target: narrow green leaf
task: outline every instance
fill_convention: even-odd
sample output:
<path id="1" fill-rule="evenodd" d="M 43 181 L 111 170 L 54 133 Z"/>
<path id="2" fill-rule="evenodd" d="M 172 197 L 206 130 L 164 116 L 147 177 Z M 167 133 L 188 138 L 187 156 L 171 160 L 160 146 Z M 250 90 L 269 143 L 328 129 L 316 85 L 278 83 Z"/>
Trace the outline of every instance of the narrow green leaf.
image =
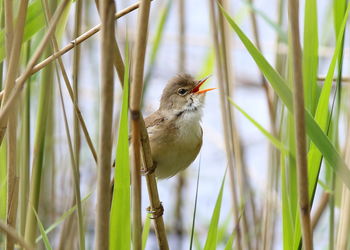
<path id="1" fill-rule="evenodd" d="M 215 250 L 217 247 L 218 226 L 220 216 L 222 200 L 223 193 L 223 189 L 225 181 L 226 171 L 222 181 L 221 187 L 219 193 L 212 216 L 206 241 L 204 248 L 204 250 Z"/>
<path id="2" fill-rule="evenodd" d="M 111 210 L 110 223 L 110 250 L 129 250 L 131 247 L 131 230 L 130 207 L 130 181 L 129 152 L 128 129 L 128 107 L 129 85 L 129 67 L 128 44 L 125 49 L 125 70 L 124 77 L 123 98 L 121 111 L 117 145 L 116 150 L 116 165 L 114 177 L 114 186 Z"/>
<path id="3" fill-rule="evenodd" d="M 345 30 L 346 24 L 350 9 L 350 5 L 349 5 L 344 16 L 337 38 L 336 47 L 329 67 L 316 110 L 315 119 L 316 122 L 322 130 L 326 133 L 329 123 L 329 110 L 328 106 L 332 87 L 333 78 L 337 61 L 342 47 L 343 38 Z M 322 155 L 318 148 L 316 147 L 314 143 L 311 143 L 310 149 L 308 155 L 309 192 L 310 200 L 311 204 L 312 204 L 314 193 L 316 189 L 317 182 L 322 160 Z M 298 249 L 300 242 L 301 236 L 299 216 L 299 210 L 296 219 L 296 227 L 294 237 L 294 249 Z"/>
<path id="4" fill-rule="evenodd" d="M 24 28 L 23 42 L 27 41 L 34 35 L 44 27 L 45 27 L 45 19 L 43 10 L 41 2 L 41 0 L 34 0 L 29 4 L 26 19 L 25 30 Z M 5 40 L 4 35 L 5 33 L 3 28 L 1 31 L 0 29 L 0 61 L 2 61 L 5 57 Z"/>
<path id="5" fill-rule="evenodd" d="M 318 67 L 318 33 L 317 10 L 317 0 L 306 0 L 305 3 L 304 31 L 304 39 L 303 62 L 303 77 L 305 97 L 305 105 L 308 110 L 313 114 L 315 110 L 316 102 L 317 75 Z"/>
<path id="6" fill-rule="evenodd" d="M 232 250 L 233 248 L 233 242 L 235 238 L 235 230 L 234 233 L 232 233 L 228 240 L 224 250 Z"/>
<path id="7" fill-rule="evenodd" d="M 282 220 L 283 242 L 283 249 L 286 250 L 290 250 L 292 249 L 293 241 L 293 233 L 294 229 L 293 222 L 293 217 L 290 204 L 290 197 L 288 194 L 288 189 L 286 169 L 285 158 L 286 156 L 282 151 L 281 156 L 281 180 L 282 202 Z"/>
<path id="8" fill-rule="evenodd" d="M 0 146 L 0 219 L 2 220 L 6 220 L 7 202 L 7 171 L 6 164 L 7 160 L 6 153 L 6 141 L 4 141 Z"/>
<path id="9" fill-rule="evenodd" d="M 45 230 L 45 234 L 47 234 L 49 233 L 60 225 L 67 217 L 71 215 L 76 211 L 77 207 L 77 205 L 75 205 L 69 209 L 61 216 L 51 225 Z M 93 192 L 91 192 L 81 200 L 81 202 L 82 204 L 88 200 L 91 196 Z M 36 239 L 36 243 L 40 242 L 41 239 L 42 241 L 42 236 L 40 236 Z"/>
<path id="10" fill-rule="evenodd" d="M 282 152 L 287 153 L 289 153 L 289 150 L 285 147 L 286 146 L 282 143 L 275 137 L 264 128 L 253 118 L 247 113 L 237 104 L 229 97 L 228 98 L 230 103 L 239 111 L 265 136 L 276 148 Z"/>
<path id="11" fill-rule="evenodd" d="M 142 250 L 146 250 L 145 249 L 147 242 L 150 230 L 151 220 L 149 216 L 147 216 L 144 223 L 142 234 Z"/>
<path id="12" fill-rule="evenodd" d="M 287 43 L 288 41 L 288 37 L 286 32 L 275 22 L 267 15 L 263 12 L 255 7 L 254 6 L 254 5 L 247 1 L 243 1 L 248 7 L 258 15 L 268 24 L 274 29 L 281 40 L 282 42 Z"/>
<path id="13" fill-rule="evenodd" d="M 37 213 L 34 208 L 33 206 L 32 208 L 38 223 L 38 225 L 41 235 L 42 236 L 45 247 L 48 250 L 52 250 L 52 247 L 49 241 L 48 237 L 46 233 L 39 217 Z"/>
<path id="14" fill-rule="evenodd" d="M 241 30 L 225 10 L 222 7 L 221 9 L 226 19 L 238 36 L 266 78 L 282 101 L 291 113 L 293 113 L 292 96 L 292 92 L 286 84 L 284 79 L 274 69 L 262 55 L 259 51 Z M 350 189 L 350 172 L 345 163 L 344 160 L 339 153 L 331 143 L 329 139 L 312 117 L 310 113 L 306 109 L 305 113 L 307 134 L 322 153 L 325 159 L 329 162 L 333 169 L 338 175 L 345 185 L 347 185 Z"/>

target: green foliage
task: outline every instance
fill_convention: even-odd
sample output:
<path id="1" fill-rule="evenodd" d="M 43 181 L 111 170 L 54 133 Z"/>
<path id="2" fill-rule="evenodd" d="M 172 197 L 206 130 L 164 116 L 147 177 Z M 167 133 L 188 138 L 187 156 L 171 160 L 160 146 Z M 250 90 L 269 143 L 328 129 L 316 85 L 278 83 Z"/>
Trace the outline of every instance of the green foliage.
<path id="1" fill-rule="evenodd" d="M 128 46 L 126 46 L 125 66 L 123 94 L 123 98 L 120 119 L 118 138 L 116 150 L 116 165 L 114 177 L 114 185 L 110 221 L 110 250 L 129 250 L 131 246 L 131 235 L 130 202 L 130 175 L 129 152 L 128 129 L 128 108 L 129 86 L 129 67 Z"/>
<path id="2" fill-rule="evenodd" d="M 259 51 L 242 31 L 224 9 L 221 9 L 226 19 L 238 36 L 254 60 L 281 100 L 291 113 L 293 113 L 292 96 L 292 92 L 286 84 L 284 79 L 274 69 L 262 55 Z M 312 117 L 310 113 L 306 109 L 305 113 L 307 134 L 321 152 L 326 160 L 330 163 L 333 169 L 338 175 L 345 185 L 346 184 L 350 188 L 350 173 L 343 159 L 331 143 L 327 136 Z"/>
<path id="3" fill-rule="evenodd" d="M 214 210 L 212 215 L 208 233 L 207 236 L 206 242 L 204 248 L 204 250 L 215 250 L 217 247 L 218 227 L 221 209 L 222 199 L 223 193 L 223 189 L 225 181 L 226 171 L 225 174 L 223 178 L 221 186 L 216 202 Z"/>

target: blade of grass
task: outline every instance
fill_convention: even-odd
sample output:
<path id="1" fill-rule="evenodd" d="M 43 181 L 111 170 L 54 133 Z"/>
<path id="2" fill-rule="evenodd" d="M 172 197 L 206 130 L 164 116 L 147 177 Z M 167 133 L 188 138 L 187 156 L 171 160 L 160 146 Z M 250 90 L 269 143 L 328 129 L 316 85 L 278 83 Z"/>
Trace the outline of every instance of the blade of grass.
<path id="1" fill-rule="evenodd" d="M 257 14 L 268 24 L 274 29 L 282 42 L 287 43 L 288 41 L 288 37 L 286 32 L 275 22 L 267 15 L 264 12 L 253 6 L 253 4 L 252 4 L 247 1 L 243 1 L 247 6 Z"/>
<path id="2" fill-rule="evenodd" d="M 335 50 L 330 64 L 324 84 L 322 90 L 318 103 L 315 116 L 315 120 L 322 130 L 327 133 L 327 128 L 329 125 L 329 110 L 328 108 L 329 100 L 332 88 L 333 77 L 335 70 L 336 64 L 342 47 L 343 39 L 346 23 L 349 13 L 350 9 L 350 5 L 349 5 L 344 16 L 344 18 L 337 37 L 337 41 Z M 309 174 L 309 189 L 310 201 L 312 202 L 316 187 L 322 159 L 322 154 L 313 142 L 311 144 L 308 156 Z M 300 226 L 297 220 L 294 238 L 294 249 L 298 248 L 300 240 Z"/>
<path id="3" fill-rule="evenodd" d="M 221 8 L 227 20 L 259 67 L 281 100 L 286 106 L 291 113 L 293 113 L 292 100 L 292 92 L 286 84 L 284 79 L 274 69 L 262 55 L 247 37 L 236 24 L 226 11 L 222 8 Z M 320 127 L 312 117 L 310 113 L 307 110 L 305 113 L 307 134 L 322 153 L 325 159 L 331 164 L 332 168 L 344 183 L 350 188 L 350 172 L 343 159 Z"/>
<path id="4" fill-rule="evenodd" d="M 289 151 L 281 141 L 270 133 L 264 128 L 252 117 L 247 113 L 237 104 L 229 97 L 228 98 L 230 103 L 247 118 L 263 135 L 279 150 L 287 154 L 290 153 Z"/>
<path id="5" fill-rule="evenodd" d="M 142 250 L 145 250 L 149 234 L 150 230 L 151 220 L 149 216 L 147 216 L 144 223 L 142 234 Z"/>
<path id="6" fill-rule="evenodd" d="M 111 208 L 109 237 L 111 250 L 129 250 L 131 246 L 131 224 L 130 209 L 131 205 L 130 194 L 130 168 L 129 157 L 128 120 L 129 86 L 129 56 L 128 45 L 126 42 L 125 55 L 125 69 L 124 74 L 123 95 L 117 144 L 116 151 L 116 166 L 114 174 L 114 188 Z"/>
<path id="7" fill-rule="evenodd" d="M 225 182 L 226 170 L 221 184 L 221 185 L 214 209 L 211 219 L 206 241 L 204 248 L 204 250 L 215 250 L 217 247 L 217 241 L 218 227 L 221 209 L 222 200 L 224 184 Z"/>
<path id="8" fill-rule="evenodd" d="M 305 99 L 305 107 L 309 110 L 311 114 L 314 114 L 316 106 L 317 101 L 316 96 L 317 81 L 318 61 L 318 33 L 317 10 L 317 0 L 306 0 L 305 3 L 304 29 L 304 47 L 302 60 L 303 72 L 303 76 Z"/>
<path id="9" fill-rule="evenodd" d="M 199 162 L 198 171 L 197 175 L 196 186 L 196 190 L 194 206 L 193 215 L 191 230 L 191 234 L 190 241 L 189 249 L 192 250 L 194 237 L 195 227 L 195 223 L 197 208 L 198 200 L 199 182 L 201 161 L 201 157 L 200 155 Z"/>
<path id="10" fill-rule="evenodd" d="M 39 217 L 37 213 L 33 207 L 32 208 L 34 213 L 38 224 L 39 230 L 43 239 L 43 240 L 46 250 L 52 250 L 52 247 L 49 241 L 48 237 L 46 233 Z"/>
<path id="11" fill-rule="evenodd" d="M 55 229 L 67 218 L 74 213 L 77 209 L 77 205 L 75 205 L 69 209 L 64 213 L 51 225 L 45 230 L 45 234 L 48 234 Z M 81 201 L 82 204 L 86 202 L 91 196 L 93 192 L 90 192 L 89 194 L 84 197 Z M 36 243 L 38 243 L 43 239 L 42 235 L 36 239 Z"/>

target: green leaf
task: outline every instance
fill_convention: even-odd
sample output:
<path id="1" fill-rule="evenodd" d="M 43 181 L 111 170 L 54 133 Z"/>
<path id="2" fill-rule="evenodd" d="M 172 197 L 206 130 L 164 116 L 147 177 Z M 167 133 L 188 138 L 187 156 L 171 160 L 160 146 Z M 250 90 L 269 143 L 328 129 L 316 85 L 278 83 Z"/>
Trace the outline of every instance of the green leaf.
<path id="1" fill-rule="evenodd" d="M 343 38 L 345 30 L 346 22 L 349 14 L 350 8 L 350 4 L 347 9 L 337 37 L 337 41 L 335 50 L 329 67 L 316 110 L 315 119 L 316 122 L 322 130 L 322 131 L 326 132 L 329 124 L 329 111 L 328 107 L 332 86 L 333 78 L 337 61 L 342 47 Z M 316 147 L 314 143 L 311 143 L 310 149 L 308 155 L 309 190 L 309 195 L 311 204 L 312 204 L 314 193 L 316 189 L 317 182 L 322 160 L 322 155 L 318 148 Z M 294 249 L 297 249 L 299 246 L 301 234 L 300 230 L 299 211 L 296 220 L 297 220 L 295 233 L 294 238 Z"/>
<path id="2" fill-rule="evenodd" d="M 69 209 L 58 219 L 50 226 L 45 230 L 45 234 L 47 234 L 49 233 L 61 224 L 67 217 L 71 215 L 76 211 L 77 207 L 77 205 L 75 205 Z M 91 192 L 81 200 L 81 204 L 82 203 L 88 200 L 91 196 L 93 192 Z M 42 236 L 42 235 L 36 239 L 36 243 L 41 242 L 39 241 L 43 239 Z"/>
<path id="3" fill-rule="evenodd" d="M 223 189 L 225 181 L 226 171 L 222 181 L 221 187 L 219 193 L 212 216 L 206 241 L 204 248 L 204 250 L 215 250 L 217 247 L 218 226 L 221 209 L 222 199 L 223 193 Z"/>
<path id="4" fill-rule="evenodd" d="M 230 103 L 247 118 L 262 134 L 266 136 L 266 137 L 276 148 L 282 152 L 287 153 L 289 153 L 289 151 L 285 146 L 285 145 L 278 140 L 279 139 L 275 137 L 264 128 L 255 120 L 248 114 L 237 104 L 229 97 L 228 98 Z"/>
<path id="5" fill-rule="evenodd" d="M 255 7 L 254 6 L 254 5 L 249 2 L 245 1 L 243 1 L 249 8 L 257 14 L 268 24 L 276 31 L 282 42 L 287 43 L 288 41 L 288 37 L 286 32 L 275 22 L 267 15 L 263 12 Z"/>
<path id="6" fill-rule="evenodd" d="M 128 129 L 128 108 L 129 86 L 129 66 L 128 45 L 126 45 L 125 52 L 125 70 L 124 77 L 123 98 L 121 111 L 117 145 L 116 150 L 116 166 L 114 176 L 114 186 L 111 210 L 110 223 L 110 250 L 129 250 L 131 247 L 131 235 L 130 202 L 130 175 L 129 152 Z"/>
<path id="7" fill-rule="evenodd" d="M 147 216 L 144 223 L 142 234 L 142 250 L 145 250 L 146 245 L 150 230 L 151 220 L 149 216 Z"/>
<path id="8" fill-rule="evenodd" d="M 44 12 L 42 7 L 41 0 L 35 0 L 30 3 L 28 7 L 26 20 L 25 25 L 23 40 L 23 43 L 27 41 L 44 27 L 46 23 L 45 20 Z M 0 61 L 2 61 L 5 57 L 5 40 L 4 35 L 5 33 L 3 28 L 1 31 L 0 29 Z"/>
<path id="9" fill-rule="evenodd" d="M 259 51 L 242 31 L 224 9 L 220 7 L 226 19 L 238 36 L 258 66 L 281 100 L 286 106 L 291 113 L 293 113 L 292 92 L 286 84 L 284 79 L 274 69 L 262 55 Z M 306 109 L 305 113 L 307 134 L 322 153 L 325 159 L 329 162 L 333 169 L 338 175 L 345 185 L 347 185 L 350 189 L 350 172 L 343 159 L 332 144 L 329 139 L 312 117 L 310 113 Z"/>
<path id="10" fill-rule="evenodd" d="M 38 215 L 33 206 L 32 208 L 38 223 L 38 225 L 41 235 L 42 236 L 45 247 L 48 250 L 52 250 L 52 247 L 50 243 L 47 235 L 42 224 Z"/>
<path id="11" fill-rule="evenodd" d="M 6 164 L 7 160 L 6 147 L 6 141 L 4 141 L 0 146 L 0 219 L 4 220 L 6 219 L 7 203 L 7 169 Z"/>
<path id="12" fill-rule="evenodd" d="M 306 0 L 305 3 L 304 31 L 304 40 L 303 61 L 303 79 L 305 95 L 305 105 L 308 110 L 313 114 L 314 114 L 316 104 L 317 84 L 318 58 L 318 34 L 317 11 L 317 0 Z"/>

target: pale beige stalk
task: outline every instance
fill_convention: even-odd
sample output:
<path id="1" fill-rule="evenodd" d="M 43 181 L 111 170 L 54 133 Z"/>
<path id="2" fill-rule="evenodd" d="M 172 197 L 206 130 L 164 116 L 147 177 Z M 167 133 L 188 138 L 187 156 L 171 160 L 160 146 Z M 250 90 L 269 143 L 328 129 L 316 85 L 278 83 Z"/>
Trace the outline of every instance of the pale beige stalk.
<path id="1" fill-rule="evenodd" d="M 299 207 L 302 236 L 302 242 L 304 250 L 313 250 L 313 236 L 311 228 L 310 211 L 308 188 L 307 152 L 306 145 L 305 120 L 304 94 L 302 64 L 301 60 L 302 58 L 302 54 L 300 42 L 299 23 L 299 0 L 288 0 L 288 16 L 292 41 L 293 73 L 294 79 L 293 92 L 293 101 L 296 137 L 296 148 L 297 156 L 296 154 L 297 166 L 297 183 Z"/>
<path id="2" fill-rule="evenodd" d="M 132 235 L 133 249 L 137 250 L 141 249 L 142 242 L 141 237 L 142 230 L 141 213 L 141 178 L 140 173 L 141 169 L 140 142 L 140 123 L 141 111 L 140 113 L 143 84 L 144 65 L 146 48 L 147 43 L 148 25 L 150 5 L 150 0 L 142 0 L 140 3 L 140 8 L 138 18 L 137 32 L 133 63 L 132 72 L 132 82 L 130 92 L 131 93 L 130 98 L 131 126 L 132 138 L 131 142 L 132 148 L 132 159 L 131 163 L 132 165 L 131 176 L 132 190 L 131 194 L 132 200 Z"/>
<path id="3" fill-rule="evenodd" d="M 20 3 L 16 26 L 16 31 L 12 36 L 13 30 L 13 16 L 12 9 L 13 5 L 12 1 L 5 1 L 6 11 L 10 11 L 6 14 L 6 18 L 5 27 L 7 35 L 6 40 L 7 58 L 6 56 L 7 68 L 7 72 L 5 80 L 4 97 L 0 106 L 3 107 L 5 102 L 9 99 L 10 94 L 14 87 L 17 73 L 18 73 L 20 56 L 26 16 L 28 1 L 25 0 Z M 17 112 L 12 112 L 9 117 L 8 123 L 4 122 L 0 128 L 0 130 L 6 130 L 7 125 L 9 128 L 7 138 L 7 223 L 13 227 L 16 227 L 17 210 L 18 202 L 19 177 L 17 171 Z M 14 248 L 14 243 L 10 237 L 7 237 L 6 248 L 9 250 Z"/>
<path id="4" fill-rule="evenodd" d="M 63 0 L 60 5 L 57 9 L 49 25 L 49 27 L 43 38 L 37 48 L 26 68 L 25 72 L 16 80 L 16 87 L 11 93 L 7 101 L 5 102 L 3 101 L 4 105 L 1 110 L 0 115 L 0 145 L 2 141 L 6 130 L 6 124 L 8 120 L 9 111 L 12 110 L 13 106 L 18 99 L 19 95 L 22 90 L 27 79 L 31 74 L 31 72 L 36 62 L 39 58 L 44 50 L 53 32 L 55 31 L 57 23 L 62 14 L 65 7 L 69 0 Z"/>
<path id="5" fill-rule="evenodd" d="M 228 163 L 229 174 L 231 187 L 231 195 L 233 212 L 235 227 L 237 233 L 237 237 L 236 246 L 238 250 L 242 250 L 242 242 L 241 223 L 239 217 L 238 201 L 236 183 L 235 179 L 236 179 L 234 168 L 235 163 L 232 155 L 233 149 L 231 124 L 232 126 L 231 113 L 227 101 L 227 97 L 229 93 L 227 89 L 228 80 L 225 76 L 224 71 L 224 59 L 222 56 L 223 52 L 220 45 L 219 31 L 217 27 L 219 26 L 216 14 L 216 5 L 213 0 L 209 0 L 210 8 L 210 15 L 211 27 L 213 36 L 213 40 L 216 57 L 216 65 L 219 87 L 220 100 L 220 104 L 223 122 L 224 134 L 225 149 Z"/>

